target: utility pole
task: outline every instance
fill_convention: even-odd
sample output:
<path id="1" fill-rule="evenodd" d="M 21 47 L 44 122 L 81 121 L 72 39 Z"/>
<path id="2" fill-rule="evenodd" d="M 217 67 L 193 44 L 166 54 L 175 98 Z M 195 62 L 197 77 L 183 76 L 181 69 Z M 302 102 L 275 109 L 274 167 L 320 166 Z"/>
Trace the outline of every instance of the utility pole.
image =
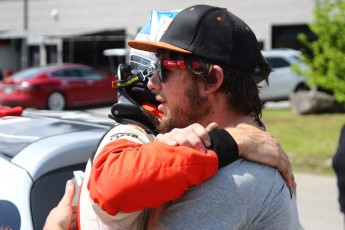
<path id="1" fill-rule="evenodd" d="M 28 29 L 28 0 L 24 0 L 23 11 L 24 9 L 23 16 L 24 24 L 23 22 L 24 27 L 24 31 L 27 31 Z"/>
<path id="2" fill-rule="evenodd" d="M 28 49 L 27 45 L 28 33 L 28 0 L 23 0 L 23 27 L 24 35 L 22 39 L 21 58 L 21 69 L 24 69 L 28 67 Z"/>

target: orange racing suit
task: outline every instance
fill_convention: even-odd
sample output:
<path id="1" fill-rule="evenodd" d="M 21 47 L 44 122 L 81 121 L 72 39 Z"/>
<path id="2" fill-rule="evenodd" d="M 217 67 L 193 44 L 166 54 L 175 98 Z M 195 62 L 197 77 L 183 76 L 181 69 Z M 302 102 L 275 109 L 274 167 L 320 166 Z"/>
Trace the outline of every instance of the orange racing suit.
<path id="1" fill-rule="evenodd" d="M 78 226 L 82 229 L 145 229 L 145 225 L 148 218 L 149 208 L 156 208 L 165 203 L 179 198 L 190 187 L 198 185 L 215 174 L 218 168 L 219 156 L 212 150 L 208 150 L 205 154 L 191 148 L 183 146 L 173 147 L 157 142 L 153 142 L 154 136 L 149 134 L 139 127 L 132 125 L 118 125 L 112 129 L 105 135 L 98 148 L 93 162 L 89 161 L 87 165 L 79 199 Z M 238 154 L 230 160 L 231 162 L 238 158 Z"/>

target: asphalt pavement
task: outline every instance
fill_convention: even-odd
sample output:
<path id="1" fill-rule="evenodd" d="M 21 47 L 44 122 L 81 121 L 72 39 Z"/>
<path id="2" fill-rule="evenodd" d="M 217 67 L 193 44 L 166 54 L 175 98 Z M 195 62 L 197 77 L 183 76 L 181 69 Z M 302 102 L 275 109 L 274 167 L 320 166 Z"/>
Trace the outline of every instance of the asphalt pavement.
<path id="1" fill-rule="evenodd" d="M 339 208 L 338 200 L 338 193 L 336 181 L 336 176 L 328 176 L 316 174 L 311 174 L 299 173 L 295 173 L 297 185 L 297 202 L 300 219 L 303 227 L 307 230 L 344 230 L 344 217 Z"/>
<path id="2" fill-rule="evenodd" d="M 344 217 L 339 208 L 338 200 L 338 193 L 336 181 L 336 177 L 316 174 L 308 174 L 295 172 L 295 176 L 297 184 L 297 202 L 299 214 L 302 226 L 306 230 L 344 230 Z M 89 112 L 102 116 L 107 117 L 110 111 L 110 107 L 103 107 L 105 108 L 90 109 Z M 268 107 L 289 107 L 289 102 L 282 102 L 280 103 L 273 103 L 265 105 Z"/>

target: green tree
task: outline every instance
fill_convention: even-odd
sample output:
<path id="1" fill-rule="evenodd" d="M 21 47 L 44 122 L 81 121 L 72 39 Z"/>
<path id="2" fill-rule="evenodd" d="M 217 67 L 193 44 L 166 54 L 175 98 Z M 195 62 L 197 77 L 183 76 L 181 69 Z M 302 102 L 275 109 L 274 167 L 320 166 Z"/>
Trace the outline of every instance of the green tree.
<path id="1" fill-rule="evenodd" d="M 323 89 L 333 91 L 335 99 L 339 102 L 345 102 L 345 0 L 318 0 L 315 2 L 314 15 L 314 19 L 309 25 L 310 30 L 318 37 L 315 41 L 310 42 L 305 34 L 299 34 L 298 38 L 313 55 L 308 55 L 305 51 L 301 58 L 310 68 L 296 70 L 310 79 L 310 84 L 315 85 Z"/>

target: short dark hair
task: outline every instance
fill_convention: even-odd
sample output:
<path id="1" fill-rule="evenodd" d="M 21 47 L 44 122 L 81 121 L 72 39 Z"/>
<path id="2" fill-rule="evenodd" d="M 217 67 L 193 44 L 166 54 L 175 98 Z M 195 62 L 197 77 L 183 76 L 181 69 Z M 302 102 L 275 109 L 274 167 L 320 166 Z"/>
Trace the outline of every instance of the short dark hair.
<path id="1" fill-rule="evenodd" d="M 262 103 L 259 94 L 259 87 L 255 82 L 253 78 L 253 74 L 243 70 L 221 64 L 213 63 L 207 59 L 201 58 L 195 55 L 186 54 L 170 51 L 165 51 L 172 60 L 177 60 L 178 57 L 182 57 L 186 63 L 188 69 L 191 73 L 193 77 L 193 81 L 196 82 L 202 80 L 206 86 L 214 84 L 216 80 L 214 76 L 211 68 L 213 65 L 217 65 L 221 67 L 224 73 L 224 79 L 219 89 L 217 90 L 216 95 L 222 93 L 227 96 L 229 105 L 246 115 L 251 115 L 258 121 L 262 115 Z M 266 82 L 268 85 L 268 77 L 272 69 L 261 54 L 258 61 L 258 63 L 261 69 L 261 76 Z M 200 63 L 200 68 L 196 69 L 192 67 L 192 62 L 196 62 Z"/>

